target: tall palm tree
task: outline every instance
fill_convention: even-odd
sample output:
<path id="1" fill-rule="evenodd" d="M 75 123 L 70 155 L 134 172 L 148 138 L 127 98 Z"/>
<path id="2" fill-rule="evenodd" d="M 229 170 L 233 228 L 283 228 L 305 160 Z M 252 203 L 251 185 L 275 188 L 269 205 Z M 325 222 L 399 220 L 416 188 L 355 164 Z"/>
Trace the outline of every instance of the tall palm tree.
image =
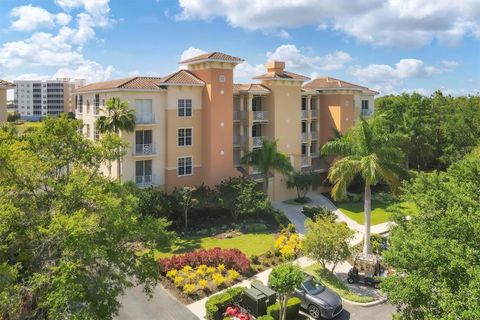
<path id="1" fill-rule="evenodd" d="M 399 186 L 400 182 L 399 176 L 402 171 L 402 154 L 400 150 L 375 133 L 369 123 L 362 119 L 357 125 L 348 132 L 337 139 L 326 142 L 320 150 L 321 154 L 325 156 L 332 155 L 338 155 L 343 157 L 334 162 L 330 168 L 328 174 L 328 179 L 334 184 L 331 193 L 334 200 L 341 199 L 346 196 L 346 188 L 353 180 L 358 173 L 362 176 L 364 183 L 364 200 L 365 228 L 363 254 L 371 253 L 370 235 L 371 223 L 371 186 L 375 185 L 381 180 L 385 182 L 394 190 Z"/>
<path id="2" fill-rule="evenodd" d="M 277 142 L 273 141 L 263 140 L 261 148 L 253 150 L 242 157 L 241 162 L 248 165 L 253 165 L 257 167 L 263 175 L 263 180 L 264 192 L 268 194 L 269 175 L 276 171 L 282 174 L 288 174 L 294 170 L 289 159 L 286 155 L 281 153 L 277 151 Z"/>
<path id="3" fill-rule="evenodd" d="M 95 125 L 97 129 L 100 133 L 114 133 L 118 135 L 122 132 L 130 132 L 134 131 L 135 125 L 135 111 L 131 109 L 126 101 L 122 101 L 117 97 L 113 97 L 106 101 L 106 105 L 104 109 L 105 115 L 100 116 L 97 120 Z M 121 177 L 121 157 L 117 157 L 117 178 L 120 179 Z"/>

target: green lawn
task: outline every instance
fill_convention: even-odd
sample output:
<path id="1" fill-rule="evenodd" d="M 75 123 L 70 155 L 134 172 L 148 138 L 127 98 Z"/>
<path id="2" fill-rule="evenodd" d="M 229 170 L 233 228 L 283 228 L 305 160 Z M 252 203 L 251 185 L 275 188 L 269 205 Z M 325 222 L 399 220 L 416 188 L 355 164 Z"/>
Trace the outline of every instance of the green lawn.
<path id="1" fill-rule="evenodd" d="M 43 124 L 42 122 L 29 122 L 27 121 L 21 124 L 17 124 L 16 127 L 18 131 L 18 132 L 22 133 L 28 129 L 29 128 L 39 128 L 44 125 Z"/>
<path id="2" fill-rule="evenodd" d="M 326 286 L 340 295 L 341 297 L 354 302 L 365 303 L 373 301 L 374 299 L 373 297 L 365 296 L 360 296 L 354 293 L 340 280 L 333 274 L 328 270 L 324 269 L 318 264 L 314 264 L 305 268 L 304 267 L 304 271 L 314 276 L 321 282 Z"/>
<path id="3" fill-rule="evenodd" d="M 364 202 L 363 201 L 359 202 L 340 202 L 335 204 L 343 213 L 353 220 L 360 224 L 364 224 Z M 386 222 L 390 220 L 391 213 L 386 210 L 392 204 L 376 200 L 372 200 L 372 207 L 371 224 L 374 225 Z M 415 214 L 418 210 L 413 203 L 403 202 L 398 205 L 407 214 Z"/>
<path id="4" fill-rule="evenodd" d="M 170 247 L 159 248 L 155 253 L 155 259 L 169 257 L 175 254 L 179 254 L 188 252 L 203 248 L 204 249 L 217 247 L 224 248 L 236 248 L 242 251 L 249 257 L 252 255 L 260 255 L 266 252 L 272 248 L 274 244 L 274 235 L 271 233 L 251 233 L 228 239 L 218 239 L 214 237 L 197 237 L 181 238 L 174 244 Z"/>

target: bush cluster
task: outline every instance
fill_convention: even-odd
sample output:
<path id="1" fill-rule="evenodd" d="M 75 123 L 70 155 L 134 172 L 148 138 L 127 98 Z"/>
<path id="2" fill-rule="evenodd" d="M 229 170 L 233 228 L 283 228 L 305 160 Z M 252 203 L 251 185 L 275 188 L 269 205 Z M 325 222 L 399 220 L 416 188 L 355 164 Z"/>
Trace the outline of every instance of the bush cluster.
<path id="1" fill-rule="evenodd" d="M 198 267 L 201 265 L 206 265 L 210 267 L 214 267 L 222 264 L 228 269 L 232 269 L 242 274 L 244 274 L 248 272 L 250 268 L 250 261 L 243 252 L 235 248 L 231 249 L 212 248 L 210 249 L 204 249 L 180 255 L 176 255 L 170 258 L 159 259 L 159 263 L 162 271 L 164 274 L 173 269 L 179 270 L 186 266 L 194 267 Z"/>
<path id="2" fill-rule="evenodd" d="M 300 238 L 298 233 L 294 232 L 294 226 L 292 232 L 292 227 L 290 227 L 294 225 L 290 225 L 283 229 L 280 236 L 276 239 L 274 247 L 275 249 L 275 253 L 280 255 L 284 260 L 291 260 L 297 257 L 300 251 L 301 247 L 301 243 Z"/>
<path id="3" fill-rule="evenodd" d="M 235 304 L 240 302 L 246 289 L 245 287 L 237 287 L 228 289 L 224 292 L 210 297 L 205 304 L 206 310 L 206 319 L 211 320 L 222 320 L 224 312 L 229 305 Z"/>
<path id="4" fill-rule="evenodd" d="M 299 298 L 293 297 L 294 298 L 290 298 L 287 302 L 286 319 L 288 320 L 292 320 L 296 319 L 299 313 L 300 308 L 301 304 L 301 300 Z M 269 306 L 267 309 L 267 315 L 272 317 L 273 319 L 277 320 L 281 319 L 279 318 L 280 312 L 280 305 L 278 302 L 273 305 Z"/>
<path id="5" fill-rule="evenodd" d="M 337 219 L 336 214 L 322 206 L 314 206 L 312 207 L 308 206 L 304 206 L 302 210 L 302 213 L 309 218 L 313 220 L 320 219 L 328 220 L 329 221 L 333 222 Z"/>
<path id="6" fill-rule="evenodd" d="M 215 267 L 210 267 L 204 264 L 199 266 L 194 268 L 188 265 L 179 270 L 177 269 L 171 269 L 166 273 L 166 277 L 172 281 L 176 287 L 182 290 L 186 295 L 193 295 L 201 291 L 208 291 L 213 292 L 225 285 L 232 285 L 239 279 L 240 275 L 235 269 L 228 269 L 222 264 Z"/>

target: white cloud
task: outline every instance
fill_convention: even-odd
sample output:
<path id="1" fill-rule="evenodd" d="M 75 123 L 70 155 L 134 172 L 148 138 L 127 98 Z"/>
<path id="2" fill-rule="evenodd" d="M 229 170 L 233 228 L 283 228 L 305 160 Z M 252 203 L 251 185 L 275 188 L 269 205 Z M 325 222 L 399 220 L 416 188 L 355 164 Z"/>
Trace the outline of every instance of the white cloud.
<path id="1" fill-rule="evenodd" d="M 47 75 L 34 73 L 26 73 L 18 76 L 14 77 L 14 80 L 29 80 L 33 79 L 38 80 L 47 80 L 51 79 L 51 77 Z"/>
<path id="2" fill-rule="evenodd" d="M 67 25 L 71 20 L 71 16 L 65 13 L 53 14 L 43 8 L 30 5 L 26 5 L 13 8 L 10 12 L 10 17 L 14 19 L 11 24 L 11 28 L 18 31 L 31 31 L 35 30 L 39 28 L 52 28 L 58 25 Z"/>
<path id="3" fill-rule="evenodd" d="M 114 70 L 113 66 L 110 65 L 104 68 L 103 66 L 96 62 L 88 60 L 85 60 L 75 68 L 61 68 L 54 74 L 53 78 L 70 78 L 85 79 L 89 82 L 93 82 L 102 81 L 108 80 L 111 76 Z"/>
<path id="4" fill-rule="evenodd" d="M 181 55 L 180 60 L 181 61 L 192 58 L 199 55 L 206 53 L 207 52 L 201 49 L 190 46 L 189 48 L 183 51 Z"/>
<path id="5" fill-rule="evenodd" d="M 342 69 L 354 59 L 349 54 L 342 51 L 337 51 L 333 53 L 330 53 L 324 56 L 310 55 L 302 53 L 294 44 L 290 44 L 279 46 L 274 52 L 267 52 L 267 56 L 268 60 L 280 60 L 286 62 L 286 68 L 289 68 L 294 71 L 310 73 L 314 71 L 332 71 Z"/>
<path id="6" fill-rule="evenodd" d="M 414 59 L 402 59 L 393 66 L 382 64 L 371 64 L 365 67 L 356 66 L 351 69 L 351 73 L 364 84 L 371 85 L 376 88 L 382 87 L 387 89 L 401 84 L 403 80 L 415 78 L 426 78 L 443 71 L 435 66 L 426 66 L 422 60 Z"/>
<path id="7" fill-rule="evenodd" d="M 323 0 L 278 0 L 273 2 L 269 0 L 258 0 L 254 2 L 247 0 L 230 1 L 226 0 L 178 0 L 182 10 L 177 19 L 197 19 L 210 20 L 216 17 L 224 17 L 230 25 L 250 30 L 262 30 L 297 27 L 307 25 L 317 26 L 321 29 L 333 29 L 338 30 L 361 41 L 375 45 L 406 47 L 420 47 L 428 44 L 436 39 L 441 43 L 447 45 L 456 45 L 466 36 L 470 34 L 480 39 L 480 1 L 476 0 L 447 1 L 433 0 L 360 0 L 356 1 L 346 0 L 327 1 Z"/>
<path id="8" fill-rule="evenodd" d="M 279 37 L 283 39 L 287 39 L 286 40 L 293 38 L 291 36 L 286 30 L 282 29 L 278 34 Z"/>
<path id="9" fill-rule="evenodd" d="M 449 69 L 449 70 L 454 68 L 458 66 L 459 66 L 459 62 L 457 61 L 444 59 L 443 61 L 442 59 L 442 63 L 445 68 Z"/>
<path id="10" fill-rule="evenodd" d="M 245 61 L 240 64 L 236 66 L 234 73 L 235 78 L 235 82 L 240 82 L 238 83 L 247 82 L 252 82 L 252 78 L 259 75 L 264 74 L 266 71 L 265 65 L 261 64 L 252 65 L 246 61 Z"/>

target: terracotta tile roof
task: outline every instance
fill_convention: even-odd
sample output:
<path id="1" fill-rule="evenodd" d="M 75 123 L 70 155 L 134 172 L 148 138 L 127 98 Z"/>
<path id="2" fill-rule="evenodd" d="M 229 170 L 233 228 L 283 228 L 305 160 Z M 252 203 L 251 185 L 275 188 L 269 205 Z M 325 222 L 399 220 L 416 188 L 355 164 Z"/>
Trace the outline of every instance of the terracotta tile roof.
<path id="1" fill-rule="evenodd" d="M 370 89 L 366 89 L 365 91 L 364 89 L 362 93 L 366 94 L 377 95 L 380 93 L 377 91 L 372 90 Z"/>
<path id="2" fill-rule="evenodd" d="M 307 83 L 303 86 L 304 88 L 317 90 L 330 89 L 343 89 L 360 90 L 364 90 L 368 89 L 368 88 L 354 84 L 341 80 L 329 77 L 319 77 Z"/>
<path id="3" fill-rule="evenodd" d="M 168 75 L 162 78 L 161 79 L 158 84 L 161 85 L 173 85 L 177 84 L 182 85 L 203 85 L 206 83 L 187 70 L 180 70 L 176 72 Z"/>
<path id="4" fill-rule="evenodd" d="M 139 89 L 152 90 L 159 89 L 158 84 L 162 78 L 158 77 L 142 77 L 133 77 L 108 81 L 89 84 L 85 86 L 78 88 L 73 92 L 77 93 L 95 91 L 117 89 Z"/>
<path id="5" fill-rule="evenodd" d="M 252 84 L 234 84 L 233 87 L 233 91 L 235 92 L 239 92 L 241 91 L 246 92 L 260 92 L 269 93 L 272 91 L 271 90 L 264 86 L 260 84 L 250 83 Z"/>
<path id="6" fill-rule="evenodd" d="M 0 88 L 14 88 L 15 86 L 15 84 L 7 81 L 5 80 L 1 80 L 0 78 Z"/>
<path id="7" fill-rule="evenodd" d="M 207 53 L 199 55 L 195 57 L 181 61 L 180 60 L 180 64 L 184 64 L 197 63 L 205 61 L 220 61 L 225 62 L 223 61 L 234 63 L 240 63 L 244 61 L 245 60 L 234 56 L 228 55 L 224 53 L 218 52 L 210 52 L 212 53 Z"/>
<path id="8" fill-rule="evenodd" d="M 268 73 L 254 77 L 253 79 L 262 80 L 266 80 L 270 79 L 275 80 L 275 79 L 282 80 L 299 80 L 306 81 L 311 79 L 307 77 L 302 75 L 290 72 L 284 71 L 281 73 Z"/>

